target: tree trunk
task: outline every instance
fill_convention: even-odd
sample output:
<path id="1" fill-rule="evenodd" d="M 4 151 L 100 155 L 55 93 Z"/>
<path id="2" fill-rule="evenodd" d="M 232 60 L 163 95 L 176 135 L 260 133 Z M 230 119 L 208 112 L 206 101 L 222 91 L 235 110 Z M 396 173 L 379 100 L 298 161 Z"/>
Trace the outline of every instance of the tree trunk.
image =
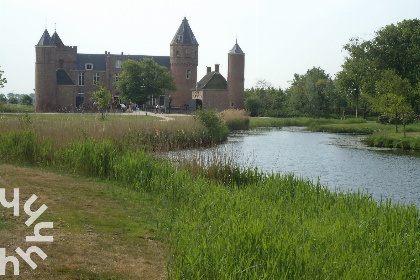
<path id="1" fill-rule="evenodd" d="M 358 118 L 358 114 L 359 102 L 359 94 L 357 89 L 356 92 L 356 110 L 355 114 L 356 118 Z"/>
<path id="2" fill-rule="evenodd" d="M 397 119 L 398 116 L 396 112 L 395 117 L 395 123 L 396 133 L 398 133 L 398 117 Z"/>

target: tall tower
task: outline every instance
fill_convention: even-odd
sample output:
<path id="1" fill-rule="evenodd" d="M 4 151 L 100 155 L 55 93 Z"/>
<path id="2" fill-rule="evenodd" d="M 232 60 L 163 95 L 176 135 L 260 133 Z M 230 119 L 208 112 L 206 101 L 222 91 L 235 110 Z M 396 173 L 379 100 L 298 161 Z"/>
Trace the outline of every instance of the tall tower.
<path id="1" fill-rule="evenodd" d="M 53 40 L 50 36 L 47 30 L 45 30 L 41 38 L 35 48 L 36 53 L 35 72 L 35 102 L 36 112 L 44 112 L 55 111 L 56 103 L 56 46 Z"/>
<path id="2" fill-rule="evenodd" d="M 237 109 L 244 109 L 244 80 L 245 58 L 245 53 L 241 49 L 236 41 L 235 45 L 230 51 L 228 55 L 228 93 L 229 107 Z"/>
<path id="3" fill-rule="evenodd" d="M 172 95 L 172 106 L 180 106 L 189 105 L 191 98 L 191 90 L 196 87 L 197 77 L 198 55 L 198 47 L 199 45 L 192 31 L 186 18 L 184 18 L 173 39 L 170 45 L 170 57 L 171 73 L 174 77 L 174 81 L 177 89 Z"/>

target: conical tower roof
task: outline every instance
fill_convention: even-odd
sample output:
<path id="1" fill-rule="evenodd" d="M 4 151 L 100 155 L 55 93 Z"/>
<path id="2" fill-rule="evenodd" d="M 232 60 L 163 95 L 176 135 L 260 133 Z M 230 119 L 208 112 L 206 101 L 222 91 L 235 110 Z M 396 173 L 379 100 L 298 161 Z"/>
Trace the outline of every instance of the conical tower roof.
<path id="1" fill-rule="evenodd" d="M 55 46 L 55 44 L 51 37 L 50 36 L 47 30 L 46 28 L 42 36 L 37 45 L 38 46 Z"/>
<path id="2" fill-rule="evenodd" d="M 189 25 L 188 21 L 184 16 L 184 18 L 170 45 L 180 44 L 191 45 L 198 45 L 198 43 Z"/>
<path id="3" fill-rule="evenodd" d="M 54 34 L 53 34 L 51 39 L 52 39 L 57 47 L 63 47 L 65 46 L 59 36 L 55 30 Z"/>
<path id="4" fill-rule="evenodd" d="M 236 42 L 234 46 L 230 51 L 229 53 L 238 54 L 244 54 L 242 50 L 238 44 L 236 39 Z"/>

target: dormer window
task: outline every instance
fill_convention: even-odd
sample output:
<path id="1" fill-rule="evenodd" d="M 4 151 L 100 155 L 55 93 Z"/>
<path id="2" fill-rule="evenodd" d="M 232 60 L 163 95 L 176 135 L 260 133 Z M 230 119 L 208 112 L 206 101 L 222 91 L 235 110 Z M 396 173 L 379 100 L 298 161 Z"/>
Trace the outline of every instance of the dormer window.
<path id="1" fill-rule="evenodd" d="M 85 70 L 93 70 L 93 64 L 91 63 L 86 63 L 85 66 Z"/>
<path id="2" fill-rule="evenodd" d="M 115 64 L 115 68 L 119 68 L 117 69 L 121 68 L 122 61 L 120 60 L 116 60 Z"/>

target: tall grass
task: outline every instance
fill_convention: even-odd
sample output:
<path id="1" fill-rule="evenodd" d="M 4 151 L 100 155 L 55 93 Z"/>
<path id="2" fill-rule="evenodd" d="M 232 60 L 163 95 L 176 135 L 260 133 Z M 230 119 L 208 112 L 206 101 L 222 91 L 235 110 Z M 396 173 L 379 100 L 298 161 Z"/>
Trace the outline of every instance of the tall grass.
<path id="1" fill-rule="evenodd" d="M 307 180 L 303 180 L 292 175 L 262 174 L 255 170 L 238 169 L 227 162 L 227 167 L 222 163 L 211 166 L 194 168 L 197 172 L 193 174 L 190 167 L 175 166 L 167 160 L 157 158 L 140 149 L 129 149 L 110 140 L 97 140 L 92 137 L 81 138 L 65 145 L 53 145 L 47 140 L 40 141 L 40 136 L 30 131 L 7 132 L 0 135 L 0 159 L 11 161 L 26 161 L 41 165 L 50 163 L 76 173 L 121 181 L 137 190 L 145 191 L 170 201 L 160 214 L 162 219 L 161 229 L 167 234 L 171 256 L 168 266 L 170 279 L 297 279 L 303 278 L 330 279 L 416 279 L 420 273 L 420 238 L 419 213 L 417 207 L 394 204 L 389 200 L 376 202 L 367 193 L 355 193 L 331 192 L 325 187 Z"/>
<path id="2" fill-rule="evenodd" d="M 139 116 L 111 114 L 103 121 L 98 114 L 40 114 L 10 115 L 0 114 L 0 130 L 2 133 L 14 131 L 20 131 L 31 130 L 45 139 L 50 139 L 54 145 L 65 146 L 67 143 L 90 137 L 96 140 L 110 140 L 119 145 L 123 145 L 133 148 L 143 148 L 149 151 L 164 151 L 189 148 L 194 148 L 202 146 L 211 145 L 226 140 L 227 133 L 224 138 L 213 139 L 211 134 L 206 127 L 189 116 L 183 117 L 176 117 L 174 121 L 163 121 L 159 118 L 148 116 Z"/>
<path id="3" fill-rule="evenodd" d="M 220 113 L 221 117 L 228 127 L 230 131 L 244 130 L 248 130 L 249 128 L 250 120 L 248 112 L 244 110 L 233 109 L 229 109 Z"/>

